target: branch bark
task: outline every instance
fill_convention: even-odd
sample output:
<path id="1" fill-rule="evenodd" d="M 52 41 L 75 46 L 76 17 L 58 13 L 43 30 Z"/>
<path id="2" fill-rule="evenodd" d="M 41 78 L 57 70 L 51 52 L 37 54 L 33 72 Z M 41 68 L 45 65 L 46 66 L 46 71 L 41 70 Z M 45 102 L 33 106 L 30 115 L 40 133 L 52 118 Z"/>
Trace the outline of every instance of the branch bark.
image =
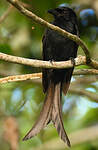
<path id="1" fill-rule="evenodd" d="M 69 68 L 73 67 L 73 65 L 71 61 L 72 60 L 65 61 L 59 62 L 61 61 L 57 62 L 52 62 L 52 63 L 48 61 L 44 61 L 40 60 L 30 59 L 19 57 L 6 54 L 2 53 L 0 53 L 0 59 L 8 62 L 20 64 L 26 65 L 34 67 L 49 68 Z M 86 65 L 86 57 L 84 56 L 77 56 L 79 57 L 75 58 L 75 66 L 84 65 Z M 92 64 L 94 67 L 94 68 L 98 69 L 98 62 L 92 59 Z"/>
<path id="2" fill-rule="evenodd" d="M 13 76 L 3 77 L 5 78 L 0 78 L 0 84 L 2 84 L 12 82 L 17 82 L 21 81 L 38 79 L 42 78 L 42 73 L 32 73 L 34 74 L 19 75 Z M 98 94 L 81 89 L 77 88 L 76 87 L 77 87 L 75 84 L 75 88 L 71 83 L 72 86 L 69 88 L 69 91 L 70 93 L 80 95 L 85 96 L 89 98 L 90 98 L 91 101 L 98 102 Z M 76 72 L 75 70 L 73 74 L 76 75 L 77 73 L 77 75 L 81 73 L 81 72 L 80 68 L 77 72 L 77 69 Z M 89 72 L 91 73 L 91 71 L 93 72 L 94 72 L 93 69 L 89 69 L 92 70 Z M 85 69 L 86 74 L 87 72 L 88 68 L 87 70 Z M 97 73 L 98 75 L 98 70 Z"/>
<path id="3" fill-rule="evenodd" d="M 12 82 L 16 82 L 21 81 L 30 80 L 34 79 L 32 80 L 42 78 L 42 73 L 34 73 L 32 74 L 18 75 L 5 77 L 4 78 L 0 78 L 0 84 Z"/>
<path id="4" fill-rule="evenodd" d="M 98 70 L 94 69 L 75 69 L 74 74 L 75 75 L 98 75 Z"/>
<path id="5" fill-rule="evenodd" d="M 77 36 L 70 33 L 62 29 L 57 26 L 55 26 L 51 24 L 39 17 L 35 15 L 35 14 L 23 7 L 23 5 L 21 5 L 21 3 L 17 0 L 6 0 L 13 5 L 15 7 L 24 15 L 31 19 L 39 24 L 40 24 L 45 27 L 49 28 L 59 33 L 64 36 L 66 36 L 70 39 L 74 41 L 79 45 L 80 45 L 84 52 L 86 56 L 86 61 L 87 59 L 86 63 L 90 64 L 91 62 L 90 54 L 88 49 L 85 43 L 78 37 Z"/>
<path id="6" fill-rule="evenodd" d="M 2 84 L 12 82 L 16 82 L 28 80 L 33 80 L 42 78 L 42 73 L 34 73 L 32 74 L 19 75 L 15 75 L 6 77 L 0 78 L 0 84 Z M 98 70 L 92 69 L 76 69 L 75 71 L 74 69 L 73 75 L 90 75 L 88 74 L 93 75 L 98 75 Z"/>

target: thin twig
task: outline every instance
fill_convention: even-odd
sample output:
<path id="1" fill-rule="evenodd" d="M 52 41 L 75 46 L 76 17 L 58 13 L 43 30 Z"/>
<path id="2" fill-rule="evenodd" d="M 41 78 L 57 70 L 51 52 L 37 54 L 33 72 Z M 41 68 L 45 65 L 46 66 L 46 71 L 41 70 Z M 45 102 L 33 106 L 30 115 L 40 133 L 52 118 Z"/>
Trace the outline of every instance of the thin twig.
<path id="1" fill-rule="evenodd" d="M 83 89 L 80 89 L 72 86 L 69 88 L 69 92 L 72 94 L 74 94 L 88 97 L 91 101 L 96 102 L 98 103 L 98 94 L 88 91 L 87 91 Z"/>
<path id="2" fill-rule="evenodd" d="M 33 74 L 19 75 L 14 76 L 10 76 L 2 78 L 0 78 L 0 84 L 8 83 L 11 82 L 9 83 L 21 81 L 38 79 L 42 78 L 42 73 L 33 73 Z M 76 85 L 74 88 L 73 84 L 69 89 L 69 93 L 80 95 L 85 96 L 89 98 L 90 98 L 91 102 L 92 101 L 98 102 L 98 94 L 96 94 L 92 92 L 87 91 L 82 89 L 76 88 Z M 75 70 L 74 73 L 75 75 Z M 79 73 L 81 72 L 80 70 Z M 41 81 L 40 82 L 41 84 Z"/>
<path id="3" fill-rule="evenodd" d="M 92 76 L 90 75 L 88 79 L 88 76 L 84 76 L 83 78 L 81 77 L 82 78 L 77 78 L 76 82 L 75 80 L 75 85 L 76 83 L 80 85 L 81 85 L 85 83 L 85 85 L 90 84 L 93 82 L 93 83 L 97 81 L 98 81 L 98 75 L 94 76 Z"/>
<path id="4" fill-rule="evenodd" d="M 34 79 L 32 80 L 42 78 L 42 73 L 34 73 L 32 74 L 18 75 L 5 77 L 4 78 L 0 78 L 0 84 L 3 83 L 15 82 L 29 80 L 30 80 Z"/>
<path id="5" fill-rule="evenodd" d="M 77 69 L 74 71 L 74 75 L 98 75 L 98 70 L 94 69 Z"/>
<path id="6" fill-rule="evenodd" d="M 79 45 L 80 45 L 84 52 L 86 56 L 87 63 L 89 63 L 90 65 L 91 60 L 89 51 L 85 43 L 78 37 L 77 36 L 70 33 L 58 27 L 51 24 L 39 17 L 35 15 L 35 14 L 23 7 L 23 5 L 21 5 L 21 3 L 17 0 L 7 0 L 7 1 L 17 8 L 20 12 L 31 19 L 39 24 L 41 24 L 41 25 L 49 28 L 54 30 L 55 31 L 56 31 L 61 34 L 61 35 L 66 36 L 70 39 L 71 39 L 77 43 Z"/>
<path id="7" fill-rule="evenodd" d="M 7 18 L 13 7 L 12 5 L 10 6 L 9 7 L 0 18 L 0 24 Z"/>
<path id="8" fill-rule="evenodd" d="M 34 67 L 49 68 L 69 68 L 73 67 L 73 65 L 71 61 L 71 60 L 66 61 L 56 62 L 53 61 L 52 63 L 48 61 L 44 61 L 40 60 L 30 59 L 19 57 L 14 56 L 6 54 L 0 52 L 0 60 L 2 60 L 13 63 L 21 64 L 30 66 Z M 75 66 L 84 65 L 86 65 L 86 57 L 84 56 L 77 56 L 79 57 L 75 58 Z M 97 69 L 98 67 L 98 62 L 92 59 L 92 65 L 95 66 L 93 67 Z"/>
<path id="9" fill-rule="evenodd" d="M 6 77 L 0 78 L 0 84 L 12 82 L 16 82 L 28 80 L 33 80 L 42 78 L 42 73 L 35 73 L 31 74 L 19 75 L 15 75 Z M 76 69 L 75 71 L 74 69 L 73 75 L 90 75 L 88 74 L 92 75 L 90 74 L 94 75 L 98 75 L 98 70 L 92 69 Z"/>

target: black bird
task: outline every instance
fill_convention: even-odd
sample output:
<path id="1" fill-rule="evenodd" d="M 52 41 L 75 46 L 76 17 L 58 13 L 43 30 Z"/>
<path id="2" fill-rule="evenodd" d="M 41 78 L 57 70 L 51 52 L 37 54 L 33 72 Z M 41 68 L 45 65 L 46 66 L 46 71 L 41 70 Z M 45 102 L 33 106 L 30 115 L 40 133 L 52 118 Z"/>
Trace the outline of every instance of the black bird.
<path id="1" fill-rule="evenodd" d="M 43 79 L 42 77 L 43 89 L 44 93 L 46 93 L 44 104 L 42 110 L 38 119 L 35 124 L 32 128 L 27 134 L 24 138 L 23 140 L 25 140 L 29 139 L 39 133 L 41 129 L 43 129 L 51 120 L 57 130 L 59 135 L 64 142 L 67 142 L 67 145 L 70 146 L 70 142 L 66 133 L 64 129 L 64 127 L 62 119 L 62 113 L 61 104 L 62 90 L 65 94 L 67 93 L 71 78 L 74 67 L 73 68 L 63 69 L 43 69 Z M 47 29 L 43 37 L 43 41 L 42 39 L 43 45 L 43 60 L 48 61 L 65 61 L 71 59 L 69 58 L 74 58 L 77 56 L 77 52 L 78 46 L 75 42 L 69 39 L 50 29 Z M 65 7 L 60 7 L 58 8 L 49 10 L 48 12 L 54 16 L 54 20 L 52 24 L 61 28 L 69 32 L 78 36 L 79 36 L 79 34 L 77 22 L 77 18 L 75 13 L 71 8 Z"/>

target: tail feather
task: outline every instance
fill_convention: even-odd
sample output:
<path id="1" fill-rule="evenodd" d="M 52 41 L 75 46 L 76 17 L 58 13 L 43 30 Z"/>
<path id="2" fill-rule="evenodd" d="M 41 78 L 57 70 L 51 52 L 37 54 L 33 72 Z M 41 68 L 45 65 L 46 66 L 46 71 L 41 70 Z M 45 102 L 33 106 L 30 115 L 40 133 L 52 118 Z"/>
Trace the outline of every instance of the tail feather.
<path id="1" fill-rule="evenodd" d="M 70 82 L 66 82 L 68 83 L 64 82 L 62 87 L 64 95 L 66 95 L 70 84 Z"/>
<path id="2" fill-rule="evenodd" d="M 31 129 L 26 135 L 23 139 L 24 140 L 22 141 L 27 140 L 38 134 L 49 122 L 50 120 L 51 112 L 53 95 L 54 91 L 53 92 L 54 87 L 51 83 L 47 92 L 44 104 L 42 110 L 38 119 L 35 124 Z"/>
<path id="3" fill-rule="evenodd" d="M 53 101 L 52 117 L 52 120 L 54 125 L 57 130 L 59 135 L 64 142 L 66 142 L 69 147 L 70 147 L 70 142 L 66 133 L 64 129 L 63 123 L 62 120 L 61 103 L 61 93 L 60 95 L 61 91 L 60 92 L 61 87 L 60 82 L 59 84 L 55 85 L 55 89 Z"/>
<path id="4" fill-rule="evenodd" d="M 61 98 L 61 83 L 59 83 L 55 85 L 51 83 L 50 84 L 50 85 L 46 94 L 45 100 L 42 110 L 38 119 L 34 125 L 31 129 L 26 135 L 23 139 L 23 140 L 27 140 L 38 134 L 52 119 L 52 121 L 55 127 L 56 128 L 59 135 L 64 142 L 66 142 L 69 147 L 70 147 L 70 142 L 66 133 L 64 129 L 63 123 L 62 120 Z"/>

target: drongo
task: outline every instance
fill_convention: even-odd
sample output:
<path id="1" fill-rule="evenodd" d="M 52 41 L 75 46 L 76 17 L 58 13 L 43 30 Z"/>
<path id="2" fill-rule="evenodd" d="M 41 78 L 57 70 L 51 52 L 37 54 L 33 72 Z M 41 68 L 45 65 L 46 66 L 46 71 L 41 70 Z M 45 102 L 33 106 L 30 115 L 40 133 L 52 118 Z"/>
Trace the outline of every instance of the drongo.
<path id="1" fill-rule="evenodd" d="M 62 90 L 66 96 L 66 92 L 67 93 L 72 75 L 74 67 L 73 68 L 63 69 L 43 69 L 42 74 L 43 72 L 42 78 L 43 90 L 46 94 L 42 110 L 38 119 L 32 128 L 27 134 L 24 138 L 23 140 L 25 140 L 29 139 L 37 134 L 51 121 L 52 121 L 59 135 L 63 141 L 67 143 L 68 146 L 70 146 L 70 142 L 66 133 L 64 129 L 64 127 L 62 119 L 62 113 L 61 104 Z M 66 61 L 73 57 L 73 59 L 77 56 L 77 52 L 78 46 L 73 40 L 71 40 L 67 37 L 62 35 L 55 31 L 51 29 L 47 29 L 45 32 L 45 33 L 42 40 L 43 44 L 43 60 L 48 61 L 58 61 Z M 78 36 L 79 36 L 78 26 L 77 19 L 75 12 L 70 8 L 66 7 L 57 7 L 59 8 L 52 9 L 48 11 L 48 12 L 54 16 L 54 20 L 52 23 L 52 24 L 61 28 L 66 31 Z"/>

